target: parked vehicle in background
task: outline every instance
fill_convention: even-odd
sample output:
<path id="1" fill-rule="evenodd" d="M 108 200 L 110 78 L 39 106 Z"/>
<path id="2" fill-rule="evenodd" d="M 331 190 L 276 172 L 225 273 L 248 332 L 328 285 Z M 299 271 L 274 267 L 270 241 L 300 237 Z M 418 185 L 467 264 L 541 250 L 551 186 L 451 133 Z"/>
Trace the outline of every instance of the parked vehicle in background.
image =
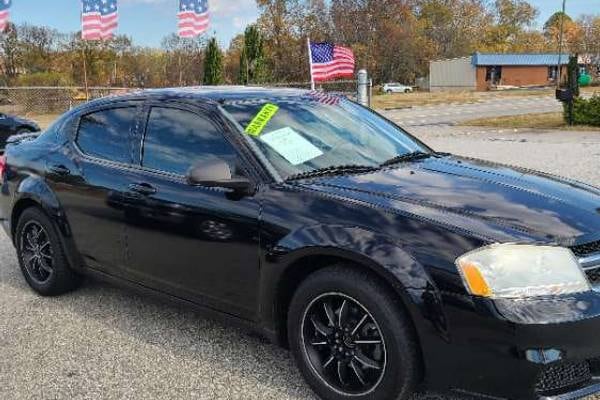
<path id="1" fill-rule="evenodd" d="M 383 86 L 383 91 L 388 94 L 395 93 L 408 93 L 413 92 L 413 87 L 405 85 L 398 83 L 385 83 Z"/>
<path id="2" fill-rule="evenodd" d="M 0 160 L 0 223 L 16 247 L 20 268 L 28 284 L 41 295 L 57 295 L 76 288 L 83 275 L 92 275 L 171 299 L 255 329 L 263 335 L 290 348 L 305 379 L 323 400 L 407 400 L 416 388 L 453 391 L 490 399 L 570 400 L 600 391 L 600 268 L 600 190 L 589 185 L 528 170 L 436 152 L 385 118 L 343 97 L 294 89 L 214 88 L 162 89 L 96 100 L 69 111 L 41 134 L 12 138 Z"/>
<path id="3" fill-rule="evenodd" d="M 7 140 L 9 136 L 41 131 L 40 128 L 35 122 L 20 117 L 2 113 L 0 113 L 0 153 L 4 151 Z"/>

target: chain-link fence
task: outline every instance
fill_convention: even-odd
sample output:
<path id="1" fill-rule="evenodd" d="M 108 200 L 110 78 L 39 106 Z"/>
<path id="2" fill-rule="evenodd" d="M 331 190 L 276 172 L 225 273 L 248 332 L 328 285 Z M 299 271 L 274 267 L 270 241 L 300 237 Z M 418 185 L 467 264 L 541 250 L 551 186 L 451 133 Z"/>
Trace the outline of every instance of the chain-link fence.
<path id="1" fill-rule="evenodd" d="M 111 95 L 127 92 L 134 89 L 120 88 L 94 87 L 86 89 L 82 87 L 0 87 L 0 112 L 25 116 L 33 115 L 60 114 L 75 106 L 85 102 L 89 100 Z"/>
<path id="2" fill-rule="evenodd" d="M 0 112 L 10 114 L 28 117 L 37 121 L 43 126 L 47 125 L 46 121 L 49 121 L 68 110 L 87 101 L 107 96 L 120 94 L 136 90 L 135 88 L 95 87 L 86 88 L 82 87 L 0 87 Z M 319 83 L 316 89 L 344 95 L 352 98 L 356 97 L 357 82 L 353 80 L 339 81 Z M 286 83 L 265 84 L 264 87 L 286 87 L 310 89 L 310 82 L 294 82 Z"/>

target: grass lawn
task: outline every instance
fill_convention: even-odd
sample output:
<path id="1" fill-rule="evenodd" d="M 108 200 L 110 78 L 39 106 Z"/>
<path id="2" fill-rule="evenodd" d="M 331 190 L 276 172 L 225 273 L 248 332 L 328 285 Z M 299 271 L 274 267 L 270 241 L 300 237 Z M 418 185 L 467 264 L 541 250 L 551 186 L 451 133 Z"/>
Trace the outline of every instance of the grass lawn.
<path id="1" fill-rule="evenodd" d="M 377 94 L 373 96 L 372 106 L 377 109 L 385 109 L 402 108 L 414 106 L 434 105 L 443 104 L 461 104 L 474 103 L 492 98 L 505 97 L 551 96 L 554 96 L 554 89 L 516 89 L 510 90 L 487 92 L 462 91 L 426 92 L 421 92 L 389 94 Z"/>
<path id="2" fill-rule="evenodd" d="M 494 127 L 501 128 L 523 128 L 546 129 L 577 130 L 596 131 L 600 132 L 600 127 L 586 126 L 570 126 L 565 123 L 562 112 L 553 112 L 549 113 L 537 113 L 512 116 L 507 116 L 475 119 L 462 122 L 461 125 L 468 126 Z"/>

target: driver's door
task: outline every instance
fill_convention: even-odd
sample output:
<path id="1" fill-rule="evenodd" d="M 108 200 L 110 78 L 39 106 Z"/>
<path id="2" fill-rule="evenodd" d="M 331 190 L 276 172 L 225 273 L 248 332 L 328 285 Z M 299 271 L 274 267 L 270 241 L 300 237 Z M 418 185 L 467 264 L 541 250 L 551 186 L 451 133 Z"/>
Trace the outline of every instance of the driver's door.
<path id="1" fill-rule="evenodd" d="M 259 204 L 255 197 L 232 195 L 231 190 L 189 185 L 185 176 L 190 167 L 203 159 L 216 156 L 227 161 L 237 174 L 247 175 L 248 171 L 235 148 L 223 135 L 223 129 L 209 114 L 190 109 L 153 105 L 147 109 L 148 115 L 146 127 L 143 134 L 138 179 L 131 187 L 127 197 L 127 257 L 129 268 L 122 272 L 129 278 L 161 291 L 249 319 L 255 317 L 259 268 L 258 228 Z"/>

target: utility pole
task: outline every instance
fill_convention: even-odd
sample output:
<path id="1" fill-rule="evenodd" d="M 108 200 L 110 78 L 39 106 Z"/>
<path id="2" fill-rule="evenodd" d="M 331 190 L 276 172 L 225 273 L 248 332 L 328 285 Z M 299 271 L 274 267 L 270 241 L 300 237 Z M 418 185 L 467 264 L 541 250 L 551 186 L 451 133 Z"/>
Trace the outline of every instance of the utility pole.
<path id="1" fill-rule="evenodd" d="M 560 26 L 559 39 L 559 49 L 558 66 L 557 89 L 560 88 L 561 81 L 562 77 L 562 62 L 563 42 L 564 30 L 564 26 L 566 11 L 566 0 L 563 0 L 562 7 L 561 22 Z"/>

